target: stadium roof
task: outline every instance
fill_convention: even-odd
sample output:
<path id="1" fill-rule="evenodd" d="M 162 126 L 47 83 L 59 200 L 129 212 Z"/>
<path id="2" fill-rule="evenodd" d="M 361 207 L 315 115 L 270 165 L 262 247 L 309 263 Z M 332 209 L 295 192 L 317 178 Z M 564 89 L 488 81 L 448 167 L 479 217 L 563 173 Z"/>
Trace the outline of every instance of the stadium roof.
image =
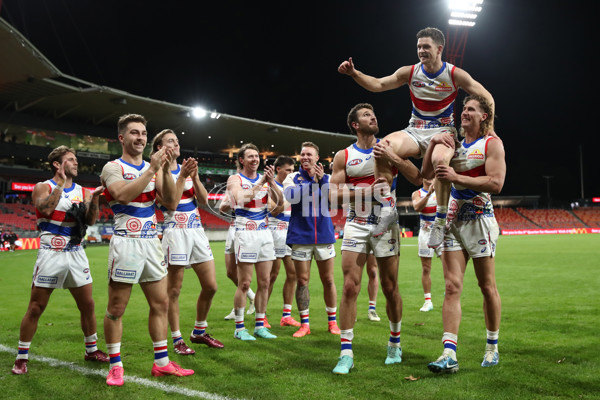
<path id="1" fill-rule="evenodd" d="M 356 139 L 352 135 L 314 130 L 239 117 L 220 113 L 212 118 L 209 112 L 205 118 L 194 118 L 192 107 L 139 96 L 117 89 L 92 83 L 64 74 L 55 66 L 20 33 L 0 17 L 0 109 L 9 112 L 94 125 L 115 129 L 116 121 L 120 115 L 131 112 L 141 114 L 148 118 L 148 127 L 151 135 L 165 128 L 173 129 L 177 134 L 185 133 L 185 147 L 215 153 L 235 152 L 241 141 L 254 143 L 269 156 L 275 156 L 280 154 L 293 155 L 299 152 L 302 141 L 314 141 L 321 149 L 321 157 L 326 158 L 334 152 L 347 146 Z"/>

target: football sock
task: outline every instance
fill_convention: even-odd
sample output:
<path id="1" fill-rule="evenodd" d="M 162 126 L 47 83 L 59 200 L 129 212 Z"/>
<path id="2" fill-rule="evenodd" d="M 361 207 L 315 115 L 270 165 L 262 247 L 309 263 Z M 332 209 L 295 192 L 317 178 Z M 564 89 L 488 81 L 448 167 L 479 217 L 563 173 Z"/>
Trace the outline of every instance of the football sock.
<path id="1" fill-rule="evenodd" d="M 263 328 L 264 328 L 265 313 L 260 313 L 256 312 L 255 317 L 255 330 L 257 330 Z"/>
<path id="2" fill-rule="evenodd" d="M 243 308 L 236 308 L 235 311 L 235 317 L 236 331 L 241 331 L 245 329 L 244 320 L 244 313 L 245 309 Z"/>
<path id="3" fill-rule="evenodd" d="M 291 315 L 292 305 L 288 304 L 284 304 L 283 307 L 282 318 L 291 317 Z"/>
<path id="4" fill-rule="evenodd" d="M 171 332 L 172 342 L 174 344 L 175 344 L 181 340 L 182 340 L 182 336 L 180 331 L 178 330 L 176 331 Z"/>
<path id="5" fill-rule="evenodd" d="M 109 353 L 110 363 L 110 368 L 114 367 L 115 366 L 123 366 L 121 359 L 120 352 L 121 343 L 119 342 L 117 343 L 107 343 L 107 352 Z"/>
<path id="6" fill-rule="evenodd" d="M 196 336 L 202 335 L 206 333 L 207 325 L 207 321 L 205 320 L 203 321 L 195 321 L 194 329 L 193 330 L 192 334 Z"/>
<path id="7" fill-rule="evenodd" d="M 486 329 L 487 335 L 487 337 L 486 350 L 497 351 L 498 349 L 498 344 L 499 330 L 495 331 L 490 331 Z"/>
<path id="8" fill-rule="evenodd" d="M 18 353 L 16 359 L 28 359 L 28 354 L 31 343 L 32 342 L 27 342 L 19 341 L 18 344 Z"/>
<path id="9" fill-rule="evenodd" d="M 390 331 L 390 336 L 388 345 L 391 347 L 401 347 L 400 344 L 401 325 L 401 321 L 397 322 L 395 322 L 389 321 Z"/>
<path id="10" fill-rule="evenodd" d="M 169 362 L 168 352 L 167 347 L 167 340 L 162 340 L 164 341 L 153 342 L 154 354 L 154 361 L 157 366 L 162 367 L 166 366 Z"/>
<path id="11" fill-rule="evenodd" d="M 450 355 L 453 359 L 456 359 L 457 343 L 457 335 L 449 332 L 444 332 L 442 340 L 444 347 L 444 353 L 446 353 Z"/>
<path id="12" fill-rule="evenodd" d="M 303 324 L 309 325 L 309 309 L 305 309 L 307 310 L 300 310 L 299 313 L 301 320 L 301 324 L 305 325 Z"/>
<path id="13" fill-rule="evenodd" d="M 336 322 L 336 319 L 337 307 L 326 307 L 326 309 L 328 317 L 328 323 L 335 322 Z"/>
<path id="14" fill-rule="evenodd" d="M 353 329 L 349 329 L 345 330 L 341 330 L 341 350 L 340 357 L 344 356 L 348 356 L 353 357 L 352 343 L 353 337 Z"/>
<path id="15" fill-rule="evenodd" d="M 84 340 L 86 349 L 86 353 L 92 353 L 98 350 L 97 345 L 97 333 L 92 334 L 92 335 L 84 337 Z"/>

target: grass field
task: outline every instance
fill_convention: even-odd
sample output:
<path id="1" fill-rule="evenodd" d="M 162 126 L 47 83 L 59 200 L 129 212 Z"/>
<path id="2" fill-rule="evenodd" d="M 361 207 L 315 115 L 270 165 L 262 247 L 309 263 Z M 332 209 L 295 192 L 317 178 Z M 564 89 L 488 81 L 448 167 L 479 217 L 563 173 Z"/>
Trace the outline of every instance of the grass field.
<path id="1" fill-rule="evenodd" d="M 404 302 L 402 333 L 403 363 L 391 366 L 384 365 L 389 328 L 386 317 L 379 324 L 366 319 L 368 300 L 364 276 L 354 340 L 355 367 L 349 376 L 338 376 L 331 373 L 339 354 L 339 337 L 328 333 L 322 292 L 315 265 L 311 283 L 311 335 L 301 339 L 291 338 L 295 328 L 278 326 L 282 303 L 281 292 L 282 278 L 278 281 L 268 308 L 268 315 L 278 339 L 270 341 L 242 342 L 233 340 L 234 323 L 222 319 L 232 308 L 234 286 L 226 277 L 223 261 L 223 242 L 213 243 L 219 286 L 209 317 L 209 331 L 226 345 L 221 351 L 194 344 L 196 355 L 184 357 L 174 353 L 170 344 L 170 357 L 185 367 L 195 369 L 196 375 L 186 378 L 155 378 L 149 375 L 154 351 L 147 330 L 147 305 L 139 288 L 135 288 L 124 318 L 124 333 L 121 351 L 127 377 L 144 378 L 129 381 L 122 387 L 106 387 L 107 366 L 83 362 L 83 338 L 74 301 L 67 290 L 54 291 L 30 349 L 29 375 L 15 376 L 10 373 L 16 352 L 20 321 L 27 306 L 36 251 L 0 253 L 0 398 L 15 399 L 43 398 L 86 399 L 188 398 L 194 396 L 218 400 L 227 398 L 260 399 L 378 399 L 400 398 L 421 399 L 600 399 L 600 337 L 599 333 L 600 244 L 599 235 L 548 235 L 546 236 L 500 237 L 496 261 L 497 277 L 503 309 L 499 346 L 501 364 L 492 368 L 480 368 L 485 342 L 482 300 L 471 265 L 467 271 L 463 296 L 463 316 L 458 343 L 459 373 L 451 376 L 435 376 L 425 366 L 441 354 L 443 280 L 440 260 L 434 260 L 432 277 L 434 310 L 428 314 L 417 311 L 423 302 L 416 239 L 403 239 L 400 263 L 399 285 Z M 100 349 L 105 349 L 102 321 L 107 301 L 107 246 L 87 248 L 93 274 Z M 190 270 L 186 272 L 180 304 L 182 333 L 188 337 L 195 318 L 195 303 L 199 288 L 198 280 Z M 339 302 L 343 286 L 339 255 L 336 260 L 336 278 Z M 380 316 L 385 317 L 385 299 L 380 292 L 377 309 Z M 179 393 L 168 392 L 174 387 L 180 389 Z M 299 317 L 294 303 L 293 317 Z M 247 319 L 247 326 L 253 324 L 253 317 Z"/>

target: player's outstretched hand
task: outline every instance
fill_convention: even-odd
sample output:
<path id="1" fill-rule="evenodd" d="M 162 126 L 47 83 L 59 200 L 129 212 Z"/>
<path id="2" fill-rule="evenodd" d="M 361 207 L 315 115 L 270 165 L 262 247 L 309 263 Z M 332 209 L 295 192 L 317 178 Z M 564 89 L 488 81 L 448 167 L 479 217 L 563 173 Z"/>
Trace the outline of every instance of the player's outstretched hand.
<path id="1" fill-rule="evenodd" d="M 338 72 L 345 75 L 354 76 L 356 73 L 352 58 L 351 56 L 348 60 L 342 62 L 338 68 Z"/>

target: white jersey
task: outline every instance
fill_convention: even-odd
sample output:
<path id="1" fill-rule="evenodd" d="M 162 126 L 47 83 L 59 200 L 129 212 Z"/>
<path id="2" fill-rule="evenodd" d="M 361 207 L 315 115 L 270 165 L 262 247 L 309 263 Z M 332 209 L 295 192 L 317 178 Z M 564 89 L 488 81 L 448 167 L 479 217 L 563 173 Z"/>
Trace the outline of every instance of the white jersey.
<path id="1" fill-rule="evenodd" d="M 478 192 L 474 190 L 463 187 L 457 184 L 452 184 L 450 202 L 448 212 L 448 221 L 455 219 L 458 221 L 466 221 L 478 219 L 494 217 L 494 213 L 490 193 Z M 481 137 L 471 143 L 465 143 L 464 139 L 455 153 L 449 165 L 459 174 L 474 177 L 486 175 L 485 164 L 488 142 L 497 138 L 490 136 L 485 137 Z"/>
<path id="2" fill-rule="evenodd" d="M 183 193 L 176 210 L 172 211 L 161 205 L 159 207 L 164 216 L 164 229 L 183 228 L 200 228 L 202 227 L 200 215 L 198 209 L 192 178 L 187 176 L 184 186 Z M 171 172 L 172 177 L 176 182 L 181 172 L 181 165 L 177 164 L 177 169 Z"/>
<path id="3" fill-rule="evenodd" d="M 428 74 L 421 63 L 413 65 L 410 73 L 409 82 L 410 93 L 413 106 L 411 118 L 408 126 L 420 129 L 438 128 L 445 126 L 454 126 L 454 105 L 458 89 L 454 81 L 454 72 L 456 67 L 450 63 L 444 62 L 442 67 L 436 74 Z"/>
<path id="4" fill-rule="evenodd" d="M 268 216 L 268 226 L 270 230 L 287 231 L 291 215 L 291 205 L 288 205 L 283 212 L 276 216 L 273 216 L 269 211 Z M 275 180 L 275 182 L 283 194 L 283 184 Z"/>
<path id="5" fill-rule="evenodd" d="M 426 203 L 424 208 L 419 212 L 420 216 L 420 229 L 429 229 L 434 221 L 435 220 L 437 203 L 436 195 L 435 191 L 428 199 Z M 419 191 L 420 198 L 425 198 L 428 192 L 422 187 Z"/>
<path id="6" fill-rule="evenodd" d="M 243 205 L 234 204 L 235 216 L 236 231 L 243 230 L 260 230 L 267 229 L 268 225 L 268 197 L 269 184 L 265 182 L 262 188 L 256 194 L 252 200 Z M 255 179 L 250 179 L 239 173 L 235 175 L 238 176 L 241 182 L 241 186 L 243 190 L 247 190 L 252 189 L 260 180 L 261 176 L 259 173 Z"/>
<path id="7" fill-rule="evenodd" d="M 81 186 L 74 183 L 68 188 L 64 188 L 59 201 L 54 211 L 49 215 L 43 215 L 36 207 L 37 224 L 40 230 L 40 248 L 44 249 L 61 250 L 65 250 L 69 242 L 74 231 L 78 229 L 76 221 L 71 217 L 67 217 L 66 213 L 73 205 L 84 201 L 84 194 Z M 42 183 L 49 185 L 51 193 L 57 185 L 53 180 L 48 180 Z"/>
<path id="8" fill-rule="evenodd" d="M 105 189 L 104 193 L 109 204 L 114 214 L 114 234 L 119 236 L 153 238 L 158 236 L 156 226 L 157 221 L 155 213 L 155 201 L 156 195 L 155 178 L 152 179 L 139 195 L 127 205 L 120 204 L 111 196 L 109 190 Z M 136 179 L 142 175 L 151 165 L 144 161 L 139 165 L 133 165 L 124 161 L 121 158 L 110 162 L 120 165 L 123 179 L 127 181 L 131 181 Z"/>
<path id="9" fill-rule="evenodd" d="M 354 187 L 359 186 L 370 186 L 375 180 L 375 160 L 372 152 L 374 148 L 364 149 L 360 148 L 354 143 L 345 149 L 345 155 L 346 183 L 352 184 Z M 356 210 L 356 201 L 350 201 L 347 221 L 360 223 L 377 224 L 378 220 L 378 216 L 373 214 L 372 201 L 370 209 L 367 209 L 366 204 L 362 204 L 360 210 Z M 397 174 L 395 166 L 393 169 L 394 178 L 391 190 L 395 190 Z"/>

